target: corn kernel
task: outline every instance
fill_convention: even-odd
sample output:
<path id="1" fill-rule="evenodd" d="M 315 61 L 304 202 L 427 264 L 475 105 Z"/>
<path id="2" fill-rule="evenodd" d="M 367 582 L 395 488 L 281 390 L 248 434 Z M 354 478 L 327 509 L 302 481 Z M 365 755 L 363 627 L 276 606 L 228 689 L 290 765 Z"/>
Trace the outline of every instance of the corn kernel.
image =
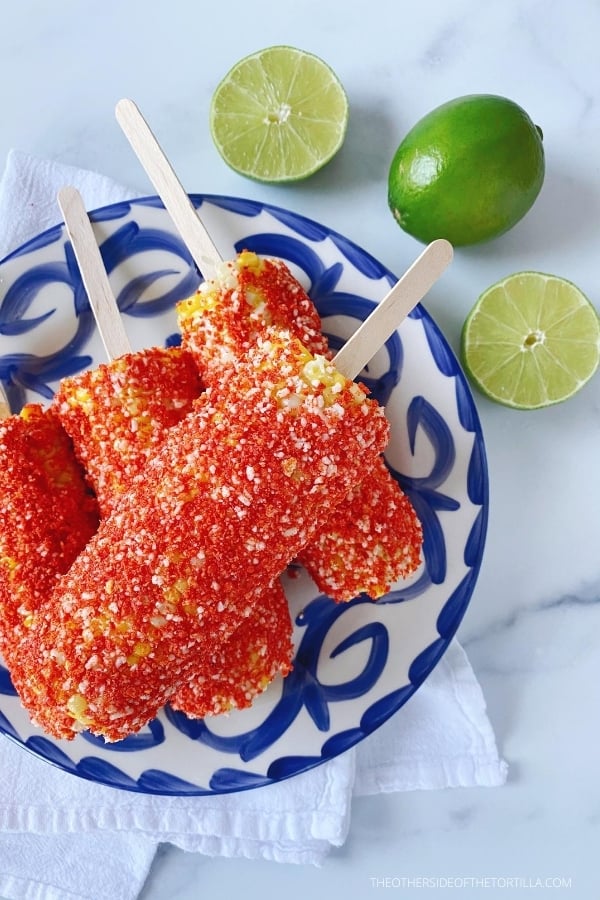
<path id="1" fill-rule="evenodd" d="M 88 704 L 84 697 L 80 694 L 74 694 L 67 700 L 67 709 L 70 715 L 77 721 L 86 726 L 91 721 L 87 715 L 86 717 L 86 711 L 88 707 Z"/>

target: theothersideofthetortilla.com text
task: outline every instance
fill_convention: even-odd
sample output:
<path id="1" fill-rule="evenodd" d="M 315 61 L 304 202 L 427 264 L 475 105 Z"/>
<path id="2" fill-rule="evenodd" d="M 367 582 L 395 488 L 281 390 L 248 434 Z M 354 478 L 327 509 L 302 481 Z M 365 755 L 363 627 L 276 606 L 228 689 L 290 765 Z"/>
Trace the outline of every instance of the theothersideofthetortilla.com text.
<path id="1" fill-rule="evenodd" d="M 452 875 L 446 876 L 370 875 L 368 880 L 373 889 L 449 889 L 454 890 L 487 889 L 570 889 L 572 885 L 572 878 L 558 875 L 530 876 L 512 875 Z"/>

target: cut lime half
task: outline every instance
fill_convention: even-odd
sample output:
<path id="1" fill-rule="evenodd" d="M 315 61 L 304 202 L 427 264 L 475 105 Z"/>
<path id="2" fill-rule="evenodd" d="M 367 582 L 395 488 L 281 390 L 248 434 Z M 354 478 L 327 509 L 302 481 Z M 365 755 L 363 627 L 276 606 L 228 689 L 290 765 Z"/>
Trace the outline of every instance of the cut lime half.
<path id="1" fill-rule="evenodd" d="M 600 321 L 596 310 L 584 294 L 573 284 L 563 278 L 538 272 L 520 272 L 509 276 L 486 290 L 480 297 L 464 323 L 461 344 L 462 359 L 466 372 L 482 392 L 493 400 L 518 409 L 534 409 L 558 403 L 574 395 L 592 376 L 598 367 L 600 356 Z"/>
<path id="2" fill-rule="evenodd" d="M 266 182 L 280 182 L 300 180 L 314 173 L 327 163 L 341 147 L 345 136 L 348 118 L 348 102 L 342 85 L 330 67 L 315 55 L 287 46 L 275 46 L 264 49 L 242 59 L 227 73 L 213 94 L 210 111 L 210 130 L 217 149 L 230 167 L 247 177 Z"/>

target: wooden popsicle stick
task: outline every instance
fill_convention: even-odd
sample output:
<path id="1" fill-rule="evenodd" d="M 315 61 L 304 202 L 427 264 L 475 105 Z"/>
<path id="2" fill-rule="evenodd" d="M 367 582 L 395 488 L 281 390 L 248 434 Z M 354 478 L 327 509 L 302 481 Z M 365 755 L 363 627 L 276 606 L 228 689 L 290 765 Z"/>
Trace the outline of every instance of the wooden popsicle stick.
<path id="1" fill-rule="evenodd" d="M 210 235 L 202 222 L 170 163 L 149 126 L 136 105 L 132 100 L 125 98 L 117 103 L 115 112 L 117 120 L 173 221 L 194 261 L 205 279 L 212 279 L 218 272 L 222 259 Z"/>
<path id="2" fill-rule="evenodd" d="M 7 396 L 4 389 L 0 383 L 0 420 L 1 420 L 10 416 L 11 412 Z"/>
<path id="3" fill-rule="evenodd" d="M 89 217 L 80 194 L 74 187 L 66 186 L 59 191 L 57 200 L 64 218 L 67 233 L 71 241 L 73 250 L 104 347 L 110 360 L 131 352 L 131 347 L 107 275 Z"/>
<path id="4" fill-rule="evenodd" d="M 352 379 L 356 377 L 419 301 L 423 298 L 452 260 L 453 248 L 447 240 L 439 239 L 429 244 L 415 261 L 336 355 L 334 359 L 335 366 L 347 377 Z"/>

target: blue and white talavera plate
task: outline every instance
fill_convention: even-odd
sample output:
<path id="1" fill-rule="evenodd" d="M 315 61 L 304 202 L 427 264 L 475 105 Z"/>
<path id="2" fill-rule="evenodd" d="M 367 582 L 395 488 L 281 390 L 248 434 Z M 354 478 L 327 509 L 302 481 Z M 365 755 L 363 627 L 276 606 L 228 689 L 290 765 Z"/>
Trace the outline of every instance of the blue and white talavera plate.
<path id="1" fill-rule="evenodd" d="M 13 690 L 7 670 L 0 664 L 0 730 L 33 753 L 71 773 L 107 785 L 150 794 L 185 795 L 220 794 L 271 784 L 312 768 L 355 745 L 398 711 L 422 684 L 446 650 L 472 596 L 484 549 L 488 508 L 488 485 L 484 443 L 472 396 L 453 353 L 425 309 L 419 305 L 375 357 L 363 377 L 385 407 L 393 429 L 387 461 L 416 508 L 424 527 L 424 563 L 414 577 L 375 603 L 361 596 L 347 604 L 336 604 L 320 594 L 305 573 L 284 580 L 295 625 L 296 652 L 293 673 L 275 681 L 250 709 L 195 722 L 167 708 L 142 732 L 114 745 L 84 733 L 71 742 L 50 739 L 31 723 Z M 27 401 L 48 402 L 60 378 L 104 361 L 104 353 L 64 229 L 60 225 L 35 238 L 0 263 L 0 378 L 15 412 Z M 389 289 L 396 277 L 351 241 L 317 223 L 277 207 L 241 199 L 191 195 L 223 256 L 227 257 L 244 248 L 285 259 L 317 305 L 333 347 L 339 347 Z M 174 302 L 194 292 L 200 278 L 159 199 L 151 197 L 105 207 L 92 214 L 97 240 L 134 349 L 178 341 Z"/>

